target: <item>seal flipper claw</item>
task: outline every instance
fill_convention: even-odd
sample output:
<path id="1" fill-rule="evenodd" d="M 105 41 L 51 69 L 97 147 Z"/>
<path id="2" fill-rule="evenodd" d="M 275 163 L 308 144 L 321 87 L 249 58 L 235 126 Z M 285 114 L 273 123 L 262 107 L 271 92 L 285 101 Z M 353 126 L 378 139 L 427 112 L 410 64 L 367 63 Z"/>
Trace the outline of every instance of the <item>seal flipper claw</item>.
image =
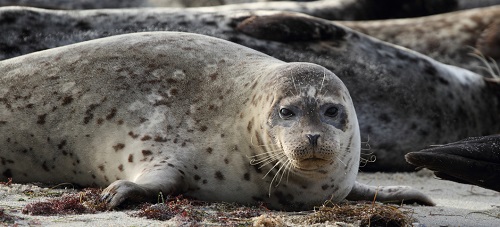
<path id="1" fill-rule="evenodd" d="M 475 137 L 444 145 L 430 148 L 415 152 L 408 153 L 405 157 L 409 163 L 417 166 L 427 168 L 433 171 L 436 176 L 443 179 L 454 181 L 459 183 L 472 184 L 497 191 L 500 191 L 500 136 L 496 135 L 495 136 Z"/>
<path id="2" fill-rule="evenodd" d="M 118 180 L 114 182 L 106 188 L 105 188 L 101 194 L 101 201 L 106 203 L 108 209 L 112 209 L 118 206 L 127 200 L 135 202 L 141 202 L 148 201 L 155 202 L 157 199 L 158 193 L 161 192 L 166 195 L 168 194 L 184 192 L 187 188 L 183 182 L 180 176 L 173 171 L 158 170 L 157 171 L 145 172 L 137 178 L 134 182 L 126 180 Z"/>
<path id="3" fill-rule="evenodd" d="M 345 199 L 352 200 L 365 200 L 370 201 L 374 199 L 380 202 L 401 203 L 417 203 L 423 205 L 432 206 L 436 205 L 431 198 L 424 194 L 410 187 L 404 186 L 371 186 L 355 182 L 354 186 L 349 194 Z"/>
<path id="4" fill-rule="evenodd" d="M 148 192 L 144 188 L 137 184 L 129 181 L 123 180 L 119 180 L 114 182 L 105 189 L 103 191 L 101 194 L 101 201 L 107 204 L 107 209 L 112 209 L 116 207 L 128 199 L 139 200 L 143 198 L 147 197 Z"/>

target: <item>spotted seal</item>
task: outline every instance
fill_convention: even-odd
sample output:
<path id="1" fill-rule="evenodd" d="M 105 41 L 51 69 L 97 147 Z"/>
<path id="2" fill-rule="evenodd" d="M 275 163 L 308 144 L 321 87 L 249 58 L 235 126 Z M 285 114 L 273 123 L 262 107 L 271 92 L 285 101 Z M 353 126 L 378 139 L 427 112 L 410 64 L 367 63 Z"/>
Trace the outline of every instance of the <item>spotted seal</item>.
<path id="1" fill-rule="evenodd" d="M 474 53 L 484 55 L 486 59 L 494 60 L 494 64 L 500 64 L 500 6 L 489 7 L 431 16 L 416 18 L 391 20 L 337 22 L 339 23 L 366 34 L 394 44 L 400 45 L 419 52 L 445 63 L 461 67 L 487 76 L 490 72 L 484 70 L 486 66 L 481 59 L 473 55 Z"/>
<path id="2" fill-rule="evenodd" d="M 443 64 L 413 51 L 372 38 L 333 22 L 295 13 L 260 11 L 232 11 L 206 12 L 201 9 L 139 9 L 72 11 L 60 11 L 29 8 L 9 7 L 0 10 L 0 16 L 10 23 L 0 23 L 0 30 L 5 31 L 5 35 L 0 36 L 0 47 L 6 53 L 25 53 L 111 35 L 142 31 L 170 30 L 203 34 L 225 39 L 251 48 L 287 62 L 311 62 L 325 67 L 340 77 L 349 90 L 356 109 L 364 147 L 364 160 L 376 156 L 376 161 L 363 167 L 362 171 L 392 171 L 415 170 L 404 160 L 404 154 L 435 144 L 443 144 L 473 136 L 490 135 L 500 130 L 500 102 L 497 82 L 488 81 L 482 76 L 460 68 Z"/>
<path id="3" fill-rule="evenodd" d="M 5 177 L 12 177 L 15 182 L 70 182 L 82 185 L 108 186 L 103 193 L 103 199 L 112 208 L 129 199 L 155 198 L 160 191 L 166 194 L 183 193 L 203 200 L 248 203 L 265 202 L 270 208 L 292 210 L 310 209 L 328 199 L 337 203 L 350 195 L 354 198 L 390 200 L 414 200 L 426 204 L 434 204 L 427 196 L 407 187 L 376 188 L 356 183 L 360 154 L 360 136 L 355 110 L 348 91 L 339 78 L 323 67 L 309 63 L 286 63 L 245 47 L 222 40 L 197 34 L 169 32 L 129 34 L 100 39 L 30 54 L 0 62 L 0 124 L 2 135 L 0 146 L 0 170 Z"/>
<path id="4" fill-rule="evenodd" d="M 62 9 L 66 10 L 77 9 L 127 8 L 144 7 L 205 7 L 204 10 L 215 12 L 229 10 L 274 10 L 298 12 L 326 19 L 335 20 L 367 20 L 422 16 L 446 12 L 460 9 L 463 4 L 456 0 L 435 0 L 431 1 L 411 0 L 402 1 L 388 0 L 379 0 L 376 4 L 368 0 L 348 0 L 326 1 L 283 1 L 261 0 L 136 0 L 122 1 L 112 0 L 103 2 L 98 0 L 72 1 L 62 0 L 0 0 L 0 6 L 23 6 L 52 9 Z M 486 5 L 483 3 L 478 3 L 474 6 L 481 5 Z"/>

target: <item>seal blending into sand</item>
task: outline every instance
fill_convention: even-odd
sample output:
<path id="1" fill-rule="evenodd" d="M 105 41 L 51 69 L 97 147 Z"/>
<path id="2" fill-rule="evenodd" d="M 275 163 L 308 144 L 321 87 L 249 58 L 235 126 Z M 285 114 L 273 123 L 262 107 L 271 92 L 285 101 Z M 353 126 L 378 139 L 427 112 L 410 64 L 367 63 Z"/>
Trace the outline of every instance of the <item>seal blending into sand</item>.
<path id="1" fill-rule="evenodd" d="M 424 148 L 433 144 L 444 144 L 472 136 L 490 135 L 500 130 L 500 106 L 499 83 L 488 81 L 481 76 L 460 68 L 442 64 L 432 59 L 404 48 L 383 42 L 332 22 L 300 14 L 263 11 L 236 11 L 206 12 L 202 9 L 183 10 L 179 9 L 151 9 L 68 11 L 55 11 L 30 8 L 9 7 L 0 9 L 0 29 L 6 33 L 0 37 L 0 47 L 6 53 L 27 53 L 111 35 L 143 31 L 170 30 L 204 34 L 228 40 L 254 49 L 286 62 L 310 62 L 323 66 L 336 74 L 346 85 L 354 102 L 360 126 L 362 142 L 368 142 L 369 147 L 363 145 L 364 160 L 376 155 L 376 161 L 363 167 L 362 171 L 391 171 L 414 170 L 403 158 L 406 153 Z"/>
<path id="2" fill-rule="evenodd" d="M 247 203 L 263 202 L 273 209 L 298 210 L 309 209 L 328 200 L 338 202 L 346 198 L 389 201 L 411 200 L 426 204 L 434 204 L 428 197 L 408 187 L 372 187 L 356 183 L 360 154 L 360 136 L 355 110 L 348 91 L 339 78 L 323 67 L 308 63 L 285 63 L 261 53 L 230 42 L 206 36 L 184 33 L 157 32 L 130 34 L 100 39 L 35 53 L 0 62 L 0 129 L 2 134 L 0 144 L 0 170 L 4 177 L 12 177 L 14 182 L 42 182 L 51 183 L 70 182 L 86 186 L 108 186 L 103 193 L 103 199 L 112 209 L 127 199 L 138 200 L 156 199 L 158 192 L 190 195 L 202 200 Z"/>

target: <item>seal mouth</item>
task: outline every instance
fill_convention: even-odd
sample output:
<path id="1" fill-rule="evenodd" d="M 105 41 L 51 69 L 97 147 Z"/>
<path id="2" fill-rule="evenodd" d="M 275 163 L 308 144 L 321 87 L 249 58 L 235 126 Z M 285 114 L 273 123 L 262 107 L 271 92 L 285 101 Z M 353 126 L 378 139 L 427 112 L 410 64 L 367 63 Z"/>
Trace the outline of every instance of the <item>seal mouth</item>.
<path id="1" fill-rule="evenodd" d="M 293 166 L 300 170 L 305 171 L 311 171 L 319 169 L 332 162 L 329 160 L 318 158 L 308 158 L 306 159 L 298 160 L 294 162 L 293 161 Z"/>

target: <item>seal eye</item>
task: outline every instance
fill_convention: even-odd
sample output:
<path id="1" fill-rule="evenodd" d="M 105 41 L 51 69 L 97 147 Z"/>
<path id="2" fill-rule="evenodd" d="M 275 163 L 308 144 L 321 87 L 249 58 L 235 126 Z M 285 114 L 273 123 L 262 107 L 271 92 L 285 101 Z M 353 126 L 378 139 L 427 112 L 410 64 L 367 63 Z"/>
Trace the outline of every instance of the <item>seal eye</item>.
<path id="1" fill-rule="evenodd" d="M 331 107 L 327 109 L 324 114 L 326 114 L 324 115 L 330 118 L 333 118 L 337 116 L 339 111 L 340 110 L 336 107 Z"/>
<path id="2" fill-rule="evenodd" d="M 296 115 L 295 114 L 292 110 L 285 108 L 281 108 L 279 112 L 281 118 L 283 119 L 287 119 L 292 117 Z"/>

